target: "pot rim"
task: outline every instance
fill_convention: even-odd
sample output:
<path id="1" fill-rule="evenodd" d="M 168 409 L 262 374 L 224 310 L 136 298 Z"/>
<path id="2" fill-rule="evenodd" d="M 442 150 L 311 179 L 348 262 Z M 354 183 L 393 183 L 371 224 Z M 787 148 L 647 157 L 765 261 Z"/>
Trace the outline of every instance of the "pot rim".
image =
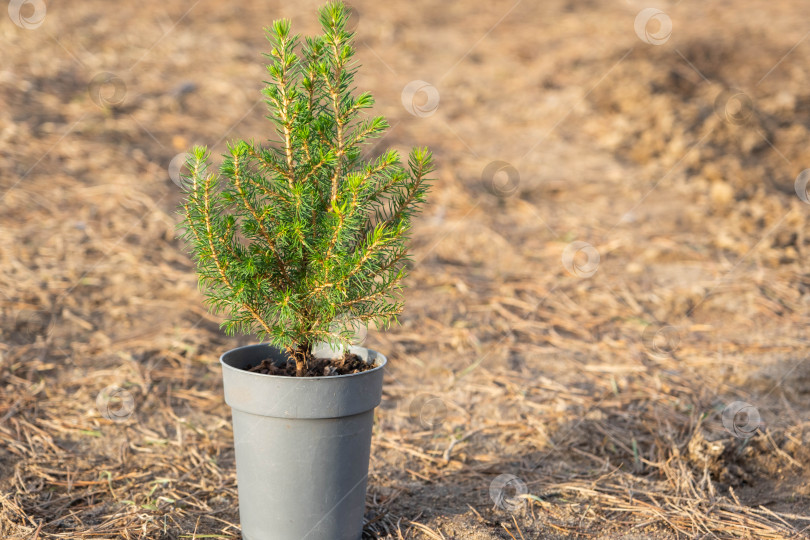
<path id="1" fill-rule="evenodd" d="M 338 375 L 317 376 L 309 377 L 298 377 L 283 375 L 275 375 L 252 372 L 232 366 L 225 361 L 225 356 L 236 351 L 253 348 L 264 347 L 268 347 L 283 352 L 277 347 L 268 342 L 262 342 L 242 346 L 230 349 L 220 355 L 219 361 L 223 368 L 251 376 L 261 377 L 282 380 L 306 381 L 333 380 L 370 374 L 384 368 L 387 363 L 387 357 L 376 350 L 354 345 L 349 346 L 349 352 L 359 349 L 375 353 L 375 364 L 373 368 L 362 372 Z"/>

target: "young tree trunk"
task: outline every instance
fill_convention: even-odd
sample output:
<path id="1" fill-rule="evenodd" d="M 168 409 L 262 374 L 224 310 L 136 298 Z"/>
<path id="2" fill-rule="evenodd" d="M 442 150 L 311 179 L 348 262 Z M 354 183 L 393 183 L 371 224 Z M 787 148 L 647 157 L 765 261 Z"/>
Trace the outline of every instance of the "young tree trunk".
<path id="1" fill-rule="evenodd" d="M 305 376 L 307 369 L 307 360 L 310 354 L 311 346 L 308 344 L 302 344 L 294 349 L 291 354 L 296 364 L 296 376 L 301 377 Z"/>

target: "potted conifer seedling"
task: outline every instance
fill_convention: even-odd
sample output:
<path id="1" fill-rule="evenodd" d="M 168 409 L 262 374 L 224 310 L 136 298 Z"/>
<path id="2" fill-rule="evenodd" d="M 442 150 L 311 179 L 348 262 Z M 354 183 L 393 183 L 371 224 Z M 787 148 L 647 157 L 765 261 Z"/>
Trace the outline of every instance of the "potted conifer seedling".
<path id="1" fill-rule="evenodd" d="M 389 127 L 383 117 L 365 118 L 361 112 L 374 104 L 370 94 L 353 95 L 354 62 L 353 35 L 346 28 L 349 13 L 342 3 L 330 3 L 319 10 L 323 35 L 302 40 L 291 33 L 289 20 L 276 21 L 266 32 L 272 46 L 265 97 L 277 135 L 269 146 L 243 141 L 230 144 L 218 172 L 210 172 L 208 149 L 195 146 L 188 160 L 182 225 L 211 309 L 225 315 L 224 330 L 256 335 L 266 343 L 236 348 L 221 355 L 226 400 L 232 409 L 241 527 L 246 540 L 358 540 L 361 536 L 374 408 L 380 403 L 385 356 L 350 343 L 358 325 L 389 323 L 401 309 L 400 290 L 407 260 L 406 242 L 412 218 L 424 199 L 432 166 L 428 149 L 414 149 L 405 168 L 394 150 L 368 160 L 361 155 L 363 145 Z"/>

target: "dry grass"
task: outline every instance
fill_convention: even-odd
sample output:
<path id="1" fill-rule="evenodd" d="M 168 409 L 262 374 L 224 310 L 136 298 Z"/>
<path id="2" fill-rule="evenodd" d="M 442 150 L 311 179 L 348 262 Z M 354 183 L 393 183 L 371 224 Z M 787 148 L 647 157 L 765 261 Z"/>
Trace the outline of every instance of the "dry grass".
<path id="1" fill-rule="evenodd" d="M 673 37 L 660 48 L 642 43 L 631 29 L 640 6 L 556 1 L 537 3 L 379 5 L 359 2 L 363 88 L 371 89 L 394 128 L 383 145 L 430 144 L 441 164 L 431 204 L 414 232 L 414 262 L 401 326 L 384 333 L 371 330 L 365 343 L 391 358 L 373 441 L 366 536 L 396 539 L 810 538 L 810 414 L 808 210 L 792 189 L 797 174 L 810 166 L 807 46 L 798 0 L 754 1 L 730 12 L 721 2 L 684 2 L 663 6 L 674 22 Z M 0 537 L 12 539 L 103 538 L 239 538 L 230 414 L 222 399 L 218 354 L 251 338 L 226 338 L 203 308 L 191 265 L 174 235 L 179 191 L 165 172 L 171 158 L 195 142 L 222 150 L 222 137 L 260 137 L 268 129 L 258 105 L 263 25 L 283 13 L 304 32 L 314 31 L 314 4 L 144 2 L 127 6 L 93 0 L 74 7 L 51 2 L 42 28 L 25 31 L 2 19 L 0 37 L 4 58 L 0 81 L 0 310 Z M 400 106 L 400 91 L 414 78 L 435 83 L 442 100 L 431 117 L 415 119 Z M 87 94 L 99 72 L 113 72 L 127 84 L 124 102 L 100 109 Z M 722 412 L 734 401 L 751 403 L 761 419 L 751 437 L 735 437 L 722 422 Z M 716 95 L 740 87 L 756 105 L 744 123 L 733 123 L 717 112 Z M 587 241 L 601 257 L 594 275 L 566 271 L 571 241 Z M 492 160 L 508 161 L 520 175 L 513 191 L 481 174 Z M 112 386 L 126 399 L 105 412 L 104 390 Z M 500 500 L 489 491 L 497 478 L 514 479 Z"/>

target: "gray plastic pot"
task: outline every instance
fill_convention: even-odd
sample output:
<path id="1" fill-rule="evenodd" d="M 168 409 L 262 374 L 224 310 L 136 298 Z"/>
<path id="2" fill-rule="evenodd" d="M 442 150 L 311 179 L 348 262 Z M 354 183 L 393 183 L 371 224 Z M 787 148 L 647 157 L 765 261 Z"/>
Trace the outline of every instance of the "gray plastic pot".
<path id="1" fill-rule="evenodd" d="M 243 369 L 249 364 L 255 365 L 268 357 L 281 364 L 287 358 L 277 349 L 265 343 L 230 350 L 221 356 L 226 403 L 232 408 L 241 529 L 244 540 L 357 540 L 361 539 L 373 420 L 373 409 L 380 403 L 386 358 L 375 351 L 352 346 L 349 350 L 377 367 L 361 373 L 339 376 L 302 378 L 266 375 L 248 372 Z"/>

